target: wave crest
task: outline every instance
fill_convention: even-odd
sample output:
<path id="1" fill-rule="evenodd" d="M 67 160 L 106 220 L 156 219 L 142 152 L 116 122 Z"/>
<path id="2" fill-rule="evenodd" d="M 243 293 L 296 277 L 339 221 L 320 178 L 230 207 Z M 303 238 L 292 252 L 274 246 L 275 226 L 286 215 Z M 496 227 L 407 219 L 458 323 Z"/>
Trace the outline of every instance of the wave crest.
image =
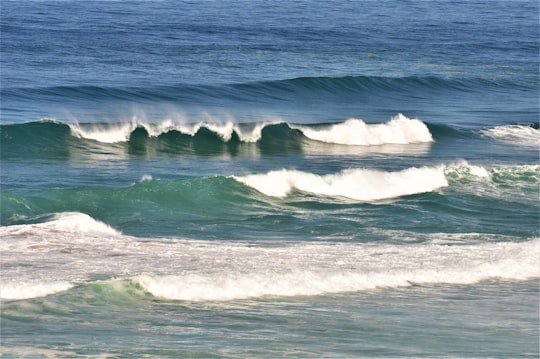
<path id="1" fill-rule="evenodd" d="M 305 126 L 290 126 L 299 130 L 310 139 L 328 143 L 342 144 L 347 145 L 372 145 L 395 144 L 406 144 L 428 142 L 432 142 L 433 138 L 427 126 L 421 121 L 417 119 L 410 119 L 401 114 L 399 114 L 384 124 L 368 124 L 359 119 L 350 119 L 342 123 L 332 125 L 327 128 L 317 128 Z"/>
<path id="2" fill-rule="evenodd" d="M 351 119 L 328 126 L 286 124 L 290 130 L 298 130 L 309 139 L 326 143 L 363 146 L 391 144 L 406 144 L 432 142 L 433 138 L 427 126 L 418 119 L 410 119 L 402 114 L 399 114 L 386 123 L 376 124 L 368 124 L 359 119 Z M 257 142 L 262 138 L 263 130 L 269 126 L 285 123 L 279 120 L 248 124 L 240 124 L 233 121 L 221 122 L 200 122 L 192 124 L 177 124 L 170 120 L 166 120 L 158 124 L 150 124 L 133 119 L 130 123 L 125 123 L 106 125 L 87 125 L 73 124 L 69 125 L 74 136 L 105 143 L 128 142 L 136 129 L 140 128 L 144 130 L 149 137 L 157 137 L 172 131 L 177 131 L 184 135 L 195 136 L 201 129 L 205 129 L 215 134 L 225 142 L 229 142 L 235 134 L 239 141 L 249 143 Z"/>
<path id="3" fill-rule="evenodd" d="M 444 166 L 434 167 L 409 168 L 401 171 L 393 172 L 365 169 L 348 169 L 336 174 L 320 175 L 294 170 L 287 170 L 271 171 L 265 174 L 258 174 L 243 176 L 233 176 L 236 180 L 249 186 L 266 195 L 284 198 L 294 189 L 312 194 L 335 197 L 342 197 L 362 201 L 374 201 L 421 193 L 429 192 L 448 185 L 444 172 Z"/>

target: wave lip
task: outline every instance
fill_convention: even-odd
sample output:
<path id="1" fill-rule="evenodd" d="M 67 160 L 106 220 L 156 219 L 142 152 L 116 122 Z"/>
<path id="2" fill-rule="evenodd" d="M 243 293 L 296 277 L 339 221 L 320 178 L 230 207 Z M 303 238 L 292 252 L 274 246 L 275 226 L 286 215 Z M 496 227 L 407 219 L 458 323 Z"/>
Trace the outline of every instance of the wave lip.
<path id="1" fill-rule="evenodd" d="M 421 121 L 417 119 L 410 119 L 402 114 L 398 114 L 389 121 L 381 124 L 367 124 L 363 121 L 359 119 L 350 119 L 342 123 L 332 125 L 327 128 L 316 128 L 305 126 L 291 126 L 301 131 L 304 135 L 310 139 L 328 143 L 351 145 L 365 145 L 402 144 L 407 144 L 429 142 L 433 142 L 433 138 L 427 126 Z"/>
<path id="2" fill-rule="evenodd" d="M 362 169 L 348 169 L 336 174 L 320 175 L 294 170 L 287 170 L 271 171 L 265 174 L 256 174 L 244 176 L 233 176 L 234 179 L 266 195 L 275 197 L 284 198 L 294 189 L 312 194 L 335 197 L 342 197 L 362 201 L 374 201 L 433 191 L 448 185 L 444 172 L 444 166 L 437 167 L 424 167 L 418 168 L 414 167 L 395 172 L 387 172 L 378 170 Z"/>

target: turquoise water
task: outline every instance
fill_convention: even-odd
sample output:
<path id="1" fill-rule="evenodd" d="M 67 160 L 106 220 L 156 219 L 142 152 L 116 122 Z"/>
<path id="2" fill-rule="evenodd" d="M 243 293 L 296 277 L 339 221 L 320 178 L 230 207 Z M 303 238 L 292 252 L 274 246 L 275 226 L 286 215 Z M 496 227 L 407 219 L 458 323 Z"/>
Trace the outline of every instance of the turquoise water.
<path id="1" fill-rule="evenodd" d="M 2 1 L 2 52 L 0 138 L 1 352 L 4 357 L 227 357 L 537 357 L 539 353 L 539 162 L 538 4 L 534 1 L 446 2 L 433 1 L 237 2 L 148 2 Z"/>

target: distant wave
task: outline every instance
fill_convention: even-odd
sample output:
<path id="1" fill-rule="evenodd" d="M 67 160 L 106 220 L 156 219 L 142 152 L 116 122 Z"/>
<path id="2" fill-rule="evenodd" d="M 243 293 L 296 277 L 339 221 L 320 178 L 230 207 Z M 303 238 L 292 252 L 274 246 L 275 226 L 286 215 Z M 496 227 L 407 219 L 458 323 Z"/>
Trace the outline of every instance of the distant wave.
<path id="1" fill-rule="evenodd" d="M 379 243 L 375 246 L 363 243 L 298 243 L 281 246 L 259 246 L 227 241 L 206 241 L 132 237 L 115 233 L 112 238 L 108 230 L 101 233 L 92 231 L 88 225 L 108 226 L 81 213 L 59 214 L 49 222 L 14 226 L 0 227 L 3 270 L 0 286 L 0 299 L 14 300 L 45 296 L 67 291 L 84 292 L 88 290 L 95 295 L 112 296 L 104 299 L 117 300 L 131 296 L 145 297 L 145 293 L 168 300 L 205 301 L 217 301 L 280 296 L 317 295 L 440 283 L 451 284 L 469 284 L 490 279 L 527 280 L 539 278 L 538 259 L 540 252 L 540 239 L 536 238 L 518 241 L 509 238 L 470 233 L 452 233 L 452 239 L 460 245 L 452 245 L 444 233 L 425 234 L 432 239 L 421 244 L 393 244 Z M 26 269 L 22 263 L 35 257 L 43 260 L 44 256 L 56 263 L 70 262 L 68 266 L 60 265 Z M 480 240 L 464 244 L 459 238 L 470 238 L 472 234 Z M 101 281 L 94 278 L 95 273 L 106 273 Z"/>
<path id="2" fill-rule="evenodd" d="M 530 90 L 532 86 L 528 84 L 511 82 L 507 80 L 489 80 L 478 78 L 457 78 L 430 76 L 390 77 L 364 76 L 347 76 L 345 77 L 306 77 L 280 80 L 218 85 L 197 85 L 181 84 L 170 86 L 140 87 L 111 87 L 84 85 L 31 88 L 2 88 L 2 96 L 9 99 L 34 100 L 94 101 L 111 100 L 137 102 L 172 102 L 195 101 L 201 103 L 212 102 L 217 99 L 244 102 L 289 101 L 292 95 L 298 98 L 322 93 L 334 96 L 338 96 L 354 94 L 363 94 L 418 93 L 424 93 L 436 91 L 443 92 L 451 91 L 464 92 L 487 90 L 502 90 L 506 88 L 510 88 Z"/>
<path id="3" fill-rule="evenodd" d="M 410 119 L 401 114 L 399 114 L 388 122 L 383 124 L 367 124 L 363 121 L 358 119 L 350 119 L 344 122 L 327 126 L 302 126 L 285 123 L 290 130 L 298 129 L 305 136 L 310 139 L 322 142 L 349 145 L 366 145 L 405 144 L 434 141 L 426 125 L 418 119 Z M 231 141 L 234 135 L 240 142 L 257 142 L 262 138 L 263 130 L 269 126 L 280 124 L 280 122 L 264 122 L 250 125 L 231 122 L 218 123 L 175 124 L 169 120 L 158 124 L 138 123 L 138 122 L 110 125 L 106 127 L 96 126 L 89 126 L 83 127 L 77 124 L 70 124 L 71 131 L 75 136 L 106 143 L 125 142 L 129 141 L 132 134 L 138 128 L 144 130 L 149 137 L 156 137 L 174 131 L 194 137 L 203 128 L 215 134 L 225 142 Z"/>
<path id="4" fill-rule="evenodd" d="M 128 122 L 112 123 L 70 123 L 49 119 L 19 124 L 0 125 L 2 156 L 14 155 L 23 157 L 27 154 L 32 157 L 58 153 L 59 155 L 71 149 L 79 150 L 96 145 L 111 145 L 111 152 L 126 145 L 135 148 L 154 148 L 159 152 L 181 153 L 198 152 L 203 153 L 206 145 L 209 149 L 209 154 L 219 152 L 219 145 L 234 146 L 238 144 L 256 144 L 270 151 L 290 150 L 320 146 L 324 144 L 357 147 L 371 147 L 374 151 L 377 145 L 382 152 L 384 145 L 398 145 L 429 144 L 436 139 L 458 138 L 472 139 L 481 136 L 487 137 L 500 141 L 525 146 L 540 146 L 540 131 L 537 125 L 505 125 L 479 130 L 461 129 L 439 124 L 427 124 L 417 119 L 398 114 L 386 122 L 376 123 L 367 123 L 360 119 L 351 118 L 341 122 L 307 125 L 284 122 L 278 119 L 251 123 L 238 123 L 231 119 L 225 122 L 212 122 L 178 123 L 169 119 L 156 123 L 134 119 Z"/>
<path id="5" fill-rule="evenodd" d="M 300 125 L 278 121 L 265 121 L 257 123 L 238 123 L 231 121 L 220 123 L 203 122 L 191 123 L 176 123 L 170 120 L 166 120 L 160 123 L 151 123 L 135 120 L 123 123 L 101 124 L 90 124 L 66 123 L 55 120 L 48 120 L 0 126 L 0 132 L 2 136 L 2 157 L 14 156 L 19 157 L 52 157 L 56 156 L 60 159 L 78 153 L 82 154 L 85 148 L 107 147 L 111 153 L 124 149 L 133 152 L 151 150 L 161 153 L 177 153 L 214 154 L 235 152 L 239 144 L 255 144 L 262 151 L 276 153 L 282 151 L 300 151 L 304 149 L 315 149 L 325 144 L 347 146 L 368 146 L 430 144 L 433 139 L 427 125 L 417 119 L 410 119 L 400 114 L 387 122 L 376 124 L 368 124 L 358 118 L 331 124 Z M 417 150 L 411 145 L 411 151 Z M 381 151 L 389 150 L 381 147 Z"/>

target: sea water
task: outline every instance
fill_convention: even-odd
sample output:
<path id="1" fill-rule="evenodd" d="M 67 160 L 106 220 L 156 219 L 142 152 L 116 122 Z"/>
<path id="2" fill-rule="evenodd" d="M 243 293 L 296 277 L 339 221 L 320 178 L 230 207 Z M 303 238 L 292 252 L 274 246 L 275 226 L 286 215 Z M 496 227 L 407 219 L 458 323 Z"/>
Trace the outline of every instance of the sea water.
<path id="1" fill-rule="evenodd" d="M 1 355 L 7 358 L 78 357 L 168 357 L 233 358 L 318 357 L 538 357 L 540 252 L 539 223 L 539 6 L 537 1 L 164 1 L 1 1 L 1 188 L 0 249 Z"/>

